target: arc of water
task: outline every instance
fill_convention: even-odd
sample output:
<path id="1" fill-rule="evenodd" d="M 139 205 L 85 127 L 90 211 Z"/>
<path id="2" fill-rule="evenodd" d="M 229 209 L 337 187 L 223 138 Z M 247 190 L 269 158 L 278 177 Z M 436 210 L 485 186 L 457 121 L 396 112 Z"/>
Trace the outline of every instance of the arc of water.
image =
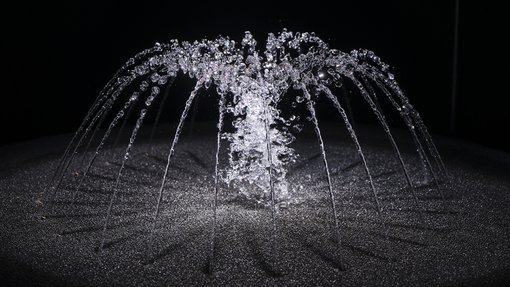
<path id="1" fill-rule="evenodd" d="M 52 203 L 54 201 L 58 189 L 63 179 L 64 175 L 66 171 L 69 167 L 75 156 L 79 147 L 90 131 L 95 125 L 97 121 L 101 119 L 104 115 L 108 113 L 112 107 L 118 96 L 135 78 L 130 78 L 130 80 L 125 82 L 121 85 L 119 87 L 114 93 L 111 97 L 101 108 L 94 116 L 91 121 L 86 127 L 84 132 L 73 149 L 72 153 L 69 157 L 65 159 L 65 163 L 61 169 L 59 173 L 57 182 L 53 188 L 53 194 L 51 198 Z"/>
<path id="2" fill-rule="evenodd" d="M 90 160 L 74 192 L 71 200 L 74 202 L 76 194 L 80 189 L 92 166 L 103 147 L 106 141 L 110 135 L 112 131 L 117 124 L 120 119 L 124 117 L 127 109 L 131 111 L 137 101 L 137 97 L 133 96 L 124 104 L 124 106 L 117 114 L 110 124 L 102 139 L 96 149 L 93 156 Z"/>
<path id="3" fill-rule="evenodd" d="M 336 108 L 340 114 L 344 122 L 352 140 L 356 147 L 359 155 L 364 167 L 366 173 L 369 180 L 370 186 L 375 200 L 376 206 L 376 211 L 380 214 L 382 210 L 381 204 L 376 190 L 374 184 L 372 177 L 361 146 L 359 142 L 354 128 L 351 124 L 348 117 L 346 111 L 342 107 L 340 103 L 336 97 L 332 93 L 330 89 L 323 85 L 320 85 L 320 88 L 333 103 Z"/>
<path id="4" fill-rule="evenodd" d="M 87 113 L 84 119 L 70 141 L 59 161 L 59 163 L 52 178 L 51 182 L 53 186 L 55 180 L 63 167 L 69 153 L 79 136 L 86 127 L 90 120 L 94 118 L 93 116 L 98 113 L 95 112 L 102 107 L 107 100 L 118 87 L 123 85 L 127 82 L 130 82 L 134 79 L 130 77 L 119 77 L 120 73 L 123 71 L 121 67 L 117 72 L 110 80 L 101 91 L 98 96 L 95 100 L 92 106 Z"/>
<path id="5" fill-rule="evenodd" d="M 437 176 L 427 155 L 422 144 L 417 135 L 411 118 L 405 113 L 399 112 L 399 114 L 402 118 L 408 129 L 411 134 L 414 143 L 417 147 L 417 149 L 420 159 L 432 176 L 436 187 L 443 201 L 445 199 L 444 193 L 439 185 L 439 182 Z M 375 78 L 370 75 L 370 77 L 372 80 L 385 95 L 388 99 L 395 109 L 399 110 L 400 107 L 391 94 L 382 83 Z"/>
<path id="6" fill-rule="evenodd" d="M 56 170 L 51 181 L 51 185 L 52 189 L 56 189 L 60 185 L 61 177 L 64 172 L 67 168 L 69 159 L 70 161 L 69 153 L 72 148 L 73 152 L 71 157 L 73 157 L 86 134 L 89 132 L 90 128 L 94 125 L 97 120 L 98 116 L 100 116 L 104 111 L 104 106 L 95 114 L 92 113 L 89 115 L 88 114 L 82 124 L 74 135 L 71 141 L 68 145 L 61 159 L 60 160 Z M 74 145 L 76 140 L 81 133 L 81 136 L 79 137 L 78 144 Z M 85 129 L 84 133 L 82 134 L 82 129 Z"/>
<path id="7" fill-rule="evenodd" d="M 88 126 L 92 126 L 95 124 L 91 123 L 87 124 L 91 119 L 94 120 L 96 111 L 99 108 L 103 109 L 104 103 L 109 97 L 116 98 L 120 92 L 130 85 L 133 80 L 138 77 L 133 74 L 133 70 L 127 70 L 131 67 L 138 61 L 144 60 L 141 65 L 146 65 L 149 61 L 143 59 L 155 52 L 163 52 L 170 49 L 172 45 L 166 44 L 162 44 L 156 43 L 154 47 L 141 51 L 127 61 L 115 74 L 108 82 L 99 94 L 90 110 L 88 112 L 77 131 L 66 148 L 61 158 L 54 174 L 51 180 L 51 185 L 54 192 L 52 196 L 52 201 L 56 192 L 55 190 L 60 184 L 63 175 L 69 166 L 76 153 L 76 151 L 81 144 L 82 140 L 89 132 Z M 85 130 L 84 134 L 79 139 L 78 143 L 75 145 L 75 143 L 84 128 Z M 120 77 L 121 74 L 127 71 L 129 72 L 129 76 Z M 70 157 L 68 152 L 70 152 L 74 144 L 75 147 Z M 137 73 L 140 75 L 144 75 L 148 72 L 143 73 Z M 54 183 L 58 180 L 57 184 Z"/>
<path id="8" fill-rule="evenodd" d="M 86 125 L 96 111 L 108 98 L 118 86 L 123 84 L 129 81 L 128 85 L 134 79 L 132 76 L 128 76 L 121 78 L 120 75 L 125 72 L 138 61 L 141 60 L 148 55 L 156 51 L 163 51 L 168 49 L 169 45 L 159 45 L 157 44 L 153 47 L 142 51 L 138 53 L 124 64 L 120 69 L 118 69 L 114 75 L 102 89 L 84 118 L 78 129 L 73 136 L 60 159 L 57 167 L 50 181 L 50 186 L 54 187 L 54 182 L 59 176 L 64 165 L 64 162 L 68 155 L 79 134 L 85 129 Z"/>
<path id="9" fill-rule="evenodd" d="M 111 107 L 110 103 L 104 106 L 92 120 L 90 124 L 86 128 L 83 135 L 79 139 L 70 156 L 66 159 L 62 169 L 59 173 L 58 178 L 53 188 L 53 193 L 51 197 L 51 202 L 55 201 L 58 189 L 62 182 L 66 172 L 71 164 L 74 158 L 78 152 L 78 149 L 82 142 L 95 124 L 98 120 L 102 119 L 107 109 L 108 111 Z"/>
<path id="10" fill-rule="evenodd" d="M 120 128 L 115 139 L 112 149 L 114 149 L 117 147 L 118 143 L 119 140 L 130 116 L 133 108 L 135 108 L 133 104 L 130 109 L 128 111 L 126 116 L 125 116 Z M 84 151 L 83 152 L 82 158 L 82 162 L 88 152 L 90 146 L 95 136 L 95 135 L 102 125 L 102 119 L 100 123 L 96 126 L 95 130 L 91 136 L 87 145 Z M 143 92 L 141 89 L 138 93 Z M 143 74 L 141 75 L 146 75 L 147 73 Z M 137 100 L 137 96 L 135 100 Z M 106 116 L 106 115 L 107 114 L 103 115 Z"/>
<path id="11" fill-rule="evenodd" d="M 58 181 L 54 189 L 54 193 L 52 197 L 52 201 L 54 201 L 57 189 L 61 182 L 63 178 L 65 172 L 69 167 L 74 158 L 77 153 L 78 148 L 80 147 L 82 142 L 86 137 L 91 129 L 95 124 L 98 118 L 100 118 L 98 125 L 96 127 L 94 134 L 100 127 L 104 119 L 123 90 L 132 83 L 133 80 L 142 76 L 146 75 L 149 71 L 145 71 L 142 73 L 137 73 L 140 75 L 136 76 L 132 75 L 125 80 L 112 95 L 110 99 L 103 105 L 98 113 L 94 117 L 89 125 L 88 125 L 80 139 L 74 148 L 73 153 L 69 157 L 66 164 L 61 170 Z M 93 137 L 92 136 L 88 144 L 92 141 Z M 141 64 L 144 65 L 148 62 L 147 61 Z M 88 150 L 89 145 L 87 149 Z"/>
<path id="12" fill-rule="evenodd" d="M 113 188 L 112 193 L 108 207 L 104 225 L 102 235 L 100 249 L 101 250 L 103 249 L 104 243 L 106 237 L 106 233 L 114 201 L 117 195 L 118 191 L 118 185 L 124 169 L 126 163 L 129 158 L 130 152 L 133 146 L 137 136 L 137 134 L 143 123 L 146 114 L 148 110 L 151 106 L 154 100 L 159 94 L 159 89 L 153 89 L 158 86 L 150 86 L 147 87 L 151 89 L 151 94 L 146 98 L 145 103 L 145 107 L 141 111 L 131 135 L 129 142 L 126 148 L 121 166 L 119 169 L 117 177 Z M 133 101 L 137 99 L 132 97 Z"/>
<path id="13" fill-rule="evenodd" d="M 385 76 L 379 71 L 375 70 L 373 66 L 362 65 L 363 73 L 371 75 L 379 80 L 383 83 L 398 97 L 401 102 L 401 106 L 409 110 L 410 117 L 415 123 L 419 131 L 426 143 L 428 149 L 437 165 L 443 172 L 447 176 L 449 175 L 435 144 L 434 143 L 430 134 L 427 128 L 423 122 L 419 114 L 409 102 L 409 101 L 400 88 L 395 80 Z"/>
<path id="14" fill-rule="evenodd" d="M 112 149 L 116 149 L 118 146 L 119 141 L 121 137 L 129 119 L 136 105 L 136 101 L 137 101 L 136 99 L 135 101 L 128 109 L 126 115 L 123 120 L 119 129 L 116 134 L 115 139 L 111 148 Z M 114 158 L 115 157 L 112 157 L 112 161 Z M 115 153 L 111 153 L 114 155 L 115 155 Z"/>
<path id="15" fill-rule="evenodd" d="M 439 182 L 438 176 L 436 174 L 422 144 L 418 137 L 414 128 L 413 127 L 411 119 L 407 116 L 405 116 L 405 120 L 414 142 L 418 149 L 417 148 L 420 158 L 425 162 L 425 166 L 432 176 L 436 189 L 438 192 L 440 196 L 443 201 L 445 200 L 445 195 L 442 188 L 440 187 Z"/>
<path id="16" fill-rule="evenodd" d="M 417 151 L 423 166 L 428 171 L 426 160 L 426 156 L 419 147 L 422 147 L 421 143 L 418 138 L 413 136 L 417 134 L 414 131 L 414 127 L 411 120 L 407 115 L 405 111 L 403 112 L 401 108 L 386 88 L 379 83 L 372 77 L 369 74 L 368 76 L 383 93 L 390 102 L 394 108 L 398 111 L 399 116 L 401 117 L 412 136 L 414 144 L 418 147 Z M 365 76 L 360 77 L 372 96 L 374 97 L 372 99 L 375 103 L 382 114 L 385 114 L 379 102 L 379 99 L 377 95 L 374 87 Z"/>
<path id="17" fill-rule="evenodd" d="M 442 171 L 445 177 L 448 178 L 449 175 L 445 165 L 434 142 L 433 141 L 427 128 L 423 122 L 420 115 L 418 113 L 414 108 L 410 107 L 411 111 L 411 116 L 415 124 L 418 128 L 419 129 L 422 136 L 427 144 L 428 148 L 437 164 Z"/>
<path id="18" fill-rule="evenodd" d="M 158 111 L 155 118 L 149 141 L 152 142 L 154 136 L 158 125 L 167 99 L 170 93 L 170 89 L 172 86 L 175 78 L 172 77 L 167 84 L 164 94 L 159 106 Z"/>
<path id="19" fill-rule="evenodd" d="M 343 83 L 340 78 L 340 82 L 343 94 L 344 94 L 344 97 L 346 109 L 346 114 L 348 117 L 348 119 L 353 130 L 355 130 L 355 122 L 351 104 L 350 102 L 349 95 L 348 91 L 344 83 Z M 334 97 L 335 99 L 337 98 L 335 97 Z"/>
<path id="20" fill-rule="evenodd" d="M 117 175 L 115 183 L 112 192 L 109 203 L 103 228 L 102 233 L 100 247 L 100 251 L 103 249 L 106 237 L 106 234 L 110 218 L 111 218 L 111 212 L 113 205 L 115 199 L 118 192 L 118 186 L 125 164 L 129 158 L 130 151 L 133 145 L 137 135 L 138 130 L 139 130 L 143 123 L 143 121 L 147 112 L 147 108 L 141 109 L 140 115 L 132 132 L 129 143 L 126 149 L 122 163 Z"/>
<path id="21" fill-rule="evenodd" d="M 71 140 L 67 146 L 63 154 L 60 159 L 56 169 L 50 181 L 50 186 L 54 187 L 54 183 L 64 164 L 63 163 L 76 140 L 78 136 L 82 132 L 86 125 L 89 121 L 96 110 L 102 103 L 106 97 L 102 95 L 103 91 L 101 92 L 87 113 L 82 122 L 77 130 L 74 134 Z"/>
<path id="22" fill-rule="evenodd" d="M 221 94 L 219 102 L 219 118 L 217 126 L 218 129 L 216 143 L 217 145 L 215 157 L 215 165 L 214 186 L 213 209 L 213 220 L 211 236 L 210 243 L 210 251 L 209 272 L 212 273 L 214 269 L 215 257 L 215 242 L 216 238 L 217 216 L 217 201 L 219 190 L 219 154 L 221 146 L 221 136 L 223 125 L 225 109 L 225 94 Z"/>
<path id="23" fill-rule="evenodd" d="M 339 223 L 338 219 L 336 206 L 335 202 L 335 198 L 332 187 L 330 172 L 328 165 L 327 158 L 324 146 L 323 140 L 316 115 L 315 109 L 312 102 L 311 96 L 308 91 L 306 86 L 303 84 L 301 87 L 307 101 L 307 107 L 311 115 L 314 124 L 315 132 L 317 136 L 321 150 L 324 165 L 328 183 L 328 188 L 331 206 L 334 218 L 335 230 L 336 239 L 338 244 L 340 244 L 341 240 L 339 228 Z"/>
<path id="24" fill-rule="evenodd" d="M 272 139 L 270 133 L 269 119 L 268 108 L 269 103 L 266 100 L 266 104 L 264 104 L 264 123 L 266 138 L 266 146 L 268 161 L 268 173 L 270 190 L 271 204 L 271 218 L 273 227 L 272 234 L 272 242 L 271 246 L 273 251 L 272 254 L 273 265 L 275 265 L 276 241 L 277 226 L 276 221 L 276 214 L 275 195 L 273 174 L 272 143 Z"/>
<path id="25" fill-rule="evenodd" d="M 379 60 L 375 60 L 370 63 L 365 61 L 360 63 L 358 58 L 355 57 L 351 59 L 354 62 L 355 70 L 363 74 L 371 75 L 385 84 L 401 101 L 401 107 L 408 109 L 411 117 L 415 124 L 418 128 L 419 132 L 425 141 L 427 148 L 438 166 L 442 171 L 446 177 L 448 177 L 448 173 L 435 144 L 434 143 L 431 136 L 421 118 L 419 114 L 409 102 L 409 101 L 400 88 L 397 82 L 392 74 L 386 72 L 388 65 Z"/>
<path id="26" fill-rule="evenodd" d="M 96 135 L 100 129 L 102 127 L 108 113 L 103 113 L 100 119 L 96 125 L 86 145 L 84 150 L 82 152 L 80 163 L 80 165 L 83 165 L 83 163 L 90 148 L 92 143 L 95 138 Z"/>
<path id="27" fill-rule="evenodd" d="M 419 128 L 424 138 L 431 150 L 433 154 L 435 159 L 440 167 L 442 169 L 445 176 L 448 177 L 449 175 L 445 165 L 434 142 L 433 142 L 429 132 L 428 131 L 427 127 L 426 127 L 417 111 L 413 108 L 412 111 L 412 116 L 415 122 Z"/>
<path id="28" fill-rule="evenodd" d="M 401 109 L 388 92 L 384 87 L 385 86 L 379 87 L 387 97 L 395 108 L 399 111 L 399 114 L 405 123 L 412 136 L 413 141 L 417 147 L 417 151 L 419 155 L 420 159 L 426 170 L 429 170 L 435 179 L 435 174 L 430 164 L 426 155 L 423 151 L 421 143 L 417 137 L 412 122 L 406 114 L 405 112 L 400 111 Z M 382 115 L 383 111 L 379 103 L 377 95 L 373 87 L 364 75 L 360 77 L 367 88 L 369 92 L 369 94 L 373 96 L 372 100 L 373 100 Z M 436 180 L 435 182 L 437 189 L 443 198 L 443 194 Z"/>
<path id="29" fill-rule="evenodd" d="M 426 126 L 423 122 L 419 114 L 410 103 L 394 80 L 393 80 L 391 85 L 388 85 L 390 89 L 394 91 L 394 92 L 401 100 L 406 108 L 409 109 L 411 118 L 413 119 L 421 134 L 427 144 L 429 150 L 437 164 L 446 176 L 448 176 L 448 172 L 441 157 L 435 144 L 433 141 L 431 136 Z"/>
<path id="30" fill-rule="evenodd" d="M 200 79 L 197 83 L 186 102 L 185 107 L 181 115 L 171 146 L 168 156 L 163 178 L 158 193 L 157 203 L 152 226 L 150 233 L 150 243 L 152 242 L 152 238 L 156 227 L 157 221 L 159 214 L 161 201 L 163 193 L 164 186 L 167 178 L 171 160 L 174 150 L 179 138 L 183 126 L 191 105 L 194 99 L 202 85 L 202 81 Z"/>
<path id="31" fill-rule="evenodd" d="M 418 198 L 415 190 L 404 162 L 399 149 L 392 135 L 388 125 L 383 114 L 379 110 L 369 94 L 364 87 L 361 82 L 351 75 L 344 75 L 347 77 L 353 82 L 360 92 L 362 96 L 369 105 L 376 116 L 378 120 L 381 124 L 396 154 L 399 162 L 404 173 L 406 181 L 408 186 L 411 191 L 415 204 L 419 214 L 421 222 L 424 222 L 424 217 L 422 209 Z"/>
<path id="32" fill-rule="evenodd" d="M 197 114 L 199 98 L 198 98 L 194 101 L 192 109 L 190 124 L 190 128 L 187 137 L 188 141 L 187 139 L 188 145 L 193 136 L 195 120 L 196 120 L 196 114 Z"/>

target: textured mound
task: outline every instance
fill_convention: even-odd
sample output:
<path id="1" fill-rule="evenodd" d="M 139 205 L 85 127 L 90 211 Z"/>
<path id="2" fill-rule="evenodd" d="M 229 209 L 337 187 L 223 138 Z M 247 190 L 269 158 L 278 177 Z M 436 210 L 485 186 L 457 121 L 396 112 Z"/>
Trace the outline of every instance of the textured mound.
<path id="1" fill-rule="evenodd" d="M 509 187 L 510 156 L 448 140 L 437 141 L 450 173 L 451 182 L 440 184 L 448 199 L 442 202 L 435 186 L 422 177 L 421 165 L 410 138 L 397 132 L 404 159 L 411 174 L 426 220 L 422 222 L 397 160 L 384 135 L 369 127 L 359 128 L 359 135 L 384 209 L 381 217 L 376 214 L 374 200 L 362 166 L 347 135 L 322 125 L 339 215 L 341 242 L 335 243 L 331 208 L 328 201 L 327 184 L 319 148 L 313 130 L 305 130 L 292 145 L 299 157 L 288 169 L 289 191 L 293 201 L 287 206 L 281 206 L 276 214 L 278 230 L 273 236 L 270 210 L 238 195 L 237 191 L 222 184 L 219 195 L 217 241 L 213 274 L 209 269 L 209 258 L 214 178 L 215 132 L 211 123 L 211 130 L 205 127 L 191 139 L 184 139 L 176 148 L 175 158 L 170 167 L 170 176 L 164 190 L 162 209 L 155 236 L 150 244 L 149 232 L 170 141 L 168 137 L 139 141 L 125 167 L 103 251 L 98 250 L 109 198 L 121 160 L 122 148 L 106 150 L 76 195 L 75 202 L 70 200 L 80 174 L 67 178 L 53 206 L 45 201 L 48 180 L 69 137 L 54 137 L 1 148 L 0 185 L 0 282 L 4 285 L 64 285 L 71 286 L 108 285 L 137 286 L 160 285 L 333 285 L 358 286 L 362 285 L 415 286 L 500 283 L 507 279 L 510 266 Z M 228 164 L 228 152 L 222 151 L 220 165 Z"/>

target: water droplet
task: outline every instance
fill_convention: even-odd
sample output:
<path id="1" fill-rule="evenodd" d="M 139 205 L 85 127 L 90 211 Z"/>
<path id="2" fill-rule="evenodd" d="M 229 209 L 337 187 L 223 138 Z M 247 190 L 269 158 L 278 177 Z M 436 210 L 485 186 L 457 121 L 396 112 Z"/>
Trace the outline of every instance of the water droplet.
<path id="1" fill-rule="evenodd" d="M 146 65 L 139 65 L 134 68 L 134 72 L 139 75 L 143 75 L 147 73 L 148 71 L 148 69 Z"/>
<path id="2" fill-rule="evenodd" d="M 133 92 L 132 97 L 131 95 L 130 101 L 134 101 L 138 99 L 139 95 L 139 93 L 137 92 Z"/>
<path id="3" fill-rule="evenodd" d="M 212 81 L 213 80 L 209 79 L 205 81 L 204 85 L 206 89 L 209 89 L 212 83 Z"/>
<path id="4" fill-rule="evenodd" d="M 158 85 L 163 85 L 167 83 L 167 78 L 165 77 L 160 77 L 158 81 Z"/>
<path id="5" fill-rule="evenodd" d="M 293 126 L 293 130 L 298 133 L 301 132 L 304 126 L 303 124 L 297 124 Z"/>
<path id="6" fill-rule="evenodd" d="M 156 82 L 160 79 L 160 75 L 157 73 L 153 73 L 151 76 L 151 80 L 152 82 Z"/>

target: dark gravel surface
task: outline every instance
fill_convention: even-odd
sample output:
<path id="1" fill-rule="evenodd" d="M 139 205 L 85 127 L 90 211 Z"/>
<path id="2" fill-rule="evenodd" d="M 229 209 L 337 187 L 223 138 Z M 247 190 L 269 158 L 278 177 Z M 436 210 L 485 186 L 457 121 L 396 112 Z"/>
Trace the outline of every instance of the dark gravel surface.
<path id="1" fill-rule="evenodd" d="M 121 162 L 122 147 L 106 149 L 78 192 L 74 204 L 70 198 L 82 173 L 78 165 L 70 167 L 54 204 L 47 202 L 50 192 L 48 182 L 69 137 L 68 135 L 41 139 L 0 148 L 0 286 L 176 286 L 203 285 L 264 286 L 269 285 L 310 286 L 314 285 L 331 286 L 454 286 L 503 285 L 510 276 L 510 155 L 447 139 L 436 139 L 450 174 L 450 180 L 440 182 L 447 199 L 441 200 L 438 191 L 422 172 L 422 167 L 406 133 L 396 130 L 396 134 L 426 219 L 422 222 L 395 156 L 384 135 L 370 126 L 360 128 L 360 136 L 384 209 L 381 217 L 377 215 L 364 171 L 346 135 L 327 125 L 323 127 L 339 215 L 341 243 L 334 241 L 332 216 L 327 191 L 327 184 L 317 143 L 311 131 L 304 130 L 294 145 L 300 158 L 289 170 L 289 181 L 293 192 L 292 203 L 281 207 L 276 215 L 278 228 L 273 237 L 270 209 L 239 197 L 234 189 L 222 184 L 219 197 L 217 238 L 214 272 L 209 271 L 209 255 L 212 214 L 211 206 L 214 187 L 215 133 L 208 128 L 211 124 L 198 129 L 190 139 L 185 131 L 170 167 L 170 177 L 165 187 L 161 216 L 151 245 L 149 233 L 170 141 L 168 137 L 158 137 L 151 142 L 143 138 L 136 144 L 121 180 L 103 251 L 98 250 L 110 194 Z M 221 166 L 227 165 L 226 153 L 222 153 Z"/>

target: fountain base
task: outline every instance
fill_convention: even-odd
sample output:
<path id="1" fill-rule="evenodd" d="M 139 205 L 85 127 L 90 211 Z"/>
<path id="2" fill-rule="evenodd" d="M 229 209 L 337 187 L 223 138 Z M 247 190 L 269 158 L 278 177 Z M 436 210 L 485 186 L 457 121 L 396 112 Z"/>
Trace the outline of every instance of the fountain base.
<path id="1" fill-rule="evenodd" d="M 55 286 L 110 285 L 137 286 L 160 285 L 318 285 L 341 284 L 347 286 L 374 285 L 471 285 L 501 283 L 510 278 L 510 236 L 509 187 L 510 155 L 447 139 L 436 139 L 449 171 L 452 182 L 440 184 L 448 198 L 443 202 L 432 184 L 424 177 L 411 140 L 404 131 L 395 130 L 424 211 L 426 222 L 422 224 L 391 147 L 376 127 L 357 127 L 384 209 L 380 218 L 375 211 L 375 204 L 362 167 L 347 136 L 331 125 L 321 124 L 328 154 L 339 215 L 341 242 L 335 243 L 323 165 L 313 130 L 304 130 L 293 145 L 300 158 L 288 170 L 291 198 L 288 208 L 280 208 L 276 216 L 278 229 L 273 238 L 270 209 L 239 197 L 235 189 L 221 186 L 219 196 L 216 253 L 213 274 L 209 269 L 209 249 L 214 181 L 215 123 L 199 125 L 191 139 L 186 140 L 185 133 L 171 165 L 156 233 L 149 247 L 149 233 L 161 178 L 170 142 L 169 136 L 155 138 L 152 143 L 141 138 L 126 166 L 102 253 L 98 249 L 109 197 L 121 159 L 113 156 L 122 153 L 107 149 L 77 194 L 75 204 L 69 200 L 80 174 L 66 180 L 55 204 L 49 205 L 45 200 L 46 185 L 69 136 L 52 137 L 0 148 L 2 161 L 0 168 L 0 285 Z M 169 135 L 172 128 L 163 126 L 161 134 Z M 220 164 L 228 164 L 225 150 Z"/>

